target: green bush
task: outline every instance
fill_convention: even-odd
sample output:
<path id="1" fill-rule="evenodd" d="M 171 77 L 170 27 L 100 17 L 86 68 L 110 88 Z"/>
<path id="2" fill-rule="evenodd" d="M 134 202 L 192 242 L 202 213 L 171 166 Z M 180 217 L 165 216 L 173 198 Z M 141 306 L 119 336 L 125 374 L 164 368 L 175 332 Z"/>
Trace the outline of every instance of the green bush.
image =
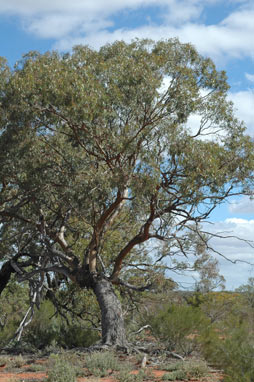
<path id="1" fill-rule="evenodd" d="M 209 369 L 205 361 L 201 360 L 196 360 L 192 359 L 192 360 L 185 361 L 183 364 L 183 369 L 189 379 L 195 378 L 197 379 L 201 378 L 205 376 L 209 373 Z"/>
<path id="2" fill-rule="evenodd" d="M 193 360 L 175 362 L 165 365 L 162 366 L 163 370 L 170 371 L 170 373 L 166 373 L 163 378 L 165 380 L 177 380 L 194 379 L 192 378 L 198 379 L 203 377 L 208 374 L 209 370 L 208 366 L 207 365 L 205 361 L 199 360 L 191 359 Z"/>
<path id="3" fill-rule="evenodd" d="M 98 353 L 100 352 L 96 352 L 91 354 L 86 357 L 86 366 L 90 373 L 97 377 L 103 377 L 108 375 L 109 371 L 119 371 L 121 368 L 121 364 L 120 364 L 118 359 L 114 354 L 113 352 L 106 352 Z"/>
<path id="4" fill-rule="evenodd" d="M 66 358 L 58 355 L 51 355 L 50 360 L 50 367 L 48 373 L 48 377 L 47 382 L 75 382 L 77 381 L 76 376 L 77 374 L 75 369 L 71 363 L 66 360 Z"/>
<path id="5" fill-rule="evenodd" d="M 225 373 L 224 382 L 254 382 L 254 365 L 253 361 L 254 357 L 254 339 L 249 327 L 242 323 L 234 322 L 234 326 L 228 325 L 224 330 L 224 332 L 211 332 L 203 335 L 200 339 L 203 353 L 207 360 L 215 365 L 219 368 L 223 369 Z"/>
<path id="6" fill-rule="evenodd" d="M 13 338 L 18 327 L 18 322 L 13 320 L 14 321 L 10 320 L 4 327 L 0 329 L 0 346 L 3 347 L 7 345 L 11 340 Z"/>
<path id="7" fill-rule="evenodd" d="M 146 375 L 144 371 L 142 370 L 140 370 L 138 374 L 129 374 L 131 373 L 127 370 L 121 370 L 117 378 L 118 381 L 121 382 L 142 382 L 144 379 Z"/>
<path id="8" fill-rule="evenodd" d="M 53 343 L 57 343 L 59 338 L 61 334 L 61 322 L 60 318 L 54 315 L 55 309 L 52 303 L 48 300 L 44 300 L 41 305 L 39 310 L 36 310 L 34 317 L 30 325 L 26 329 L 22 340 L 29 344 L 38 349 L 42 349 L 49 346 Z"/>
<path id="9" fill-rule="evenodd" d="M 14 369 L 18 369 L 22 367 L 23 365 L 27 363 L 27 360 L 21 355 L 17 355 L 19 356 L 11 356 L 13 357 L 7 356 L 1 356 L 0 359 L 0 364 L 4 365 L 6 366 L 6 370 L 10 371 Z"/>
<path id="10" fill-rule="evenodd" d="M 84 328 L 80 325 L 76 324 L 72 324 L 74 325 L 66 326 L 66 325 L 62 327 L 61 332 L 61 337 L 58 342 L 61 346 L 69 348 L 82 347 L 88 347 L 92 345 L 97 342 L 100 338 L 98 333 L 99 332 L 89 328 Z"/>
<path id="11" fill-rule="evenodd" d="M 182 368 L 183 361 L 177 361 L 179 362 L 175 362 L 167 364 L 162 364 L 160 367 L 161 370 L 169 371 L 169 372 L 177 370 L 181 368 Z"/>
<path id="12" fill-rule="evenodd" d="M 185 380 L 187 379 L 187 375 L 185 371 L 183 370 L 176 370 L 172 372 L 164 374 L 164 377 L 163 375 L 162 380 L 172 381 L 179 380 Z"/>
<path id="13" fill-rule="evenodd" d="M 36 311 L 33 319 L 31 323 L 26 329 L 22 338 L 22 341 L 37 349 L 47 349 L 53 351 L 54 349 L 61 348 L 88 347 L 99 340 L 99 336 L 98 332 L 89 328 L 84 328 L 76 319 L 76 323 L 71 325 L 67 325 L 60 316 L 55 315 L 55 309 L 52 303 L 48 300 L 44 300 L 41 304 L 40 309 Z"/>
<path id="14" fill-rule="evenodd" d="M 8 364 L 8 368 L 20 368 L 24 365 L 26 364 L 26 359 L 24 359 L 22 355 L 18 355 L 20 356 L 13 357 L 9 360 Z"/>
<path id="15" fill-rule="evenodd" d="M 4 290 L 1 295 L 0 314 L 0 347 L 6 346 L 14 336 L 17 329 L 18 329 L 20 322 L 29 306 L 28 301 L 28 294 L 27 283 L 23 286 L 16 282 L 13 275 L 7 286 Z"/>
<path id="16" fill-rule="evenodd" d="M 178 352 L 187 355 L 191 354 L 198 347 L 198 343 L 197 339 L 201 332 L 210 324 L 209 320 L 199 308 L 194 308 L 188 305 L 172 305 L 165 307 L 156 314 L 147 318 L 149 324 L 151 325 L 153 332 L 159 340 L 163 342 L 169 350 Z"/>
<path id="17" fill-rule="evenodd" d="M 39 372 L 46 371 L 47 367 L 45 364 L 32 363 L 34 364 L 30 364 L 27 368 L 26 366 L 26 371 L 29 372 Z"/>

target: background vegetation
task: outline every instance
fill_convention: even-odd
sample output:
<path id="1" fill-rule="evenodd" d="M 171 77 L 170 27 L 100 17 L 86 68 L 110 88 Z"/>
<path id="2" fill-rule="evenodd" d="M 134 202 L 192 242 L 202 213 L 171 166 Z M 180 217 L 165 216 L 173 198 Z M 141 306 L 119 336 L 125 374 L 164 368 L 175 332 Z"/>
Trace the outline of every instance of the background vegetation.
<path id="1" fill-rule="evenodd" d="M 254 354 L 254 285 L 251 277 L 246 285 L 241 286 L 235 292 L 219 291 L 209 291 L 205 293 L 198 291 L 190 292 L 177 290 L 171 280 L 164 279 L 158 288 L 147 292 L 139 293 L 135 292 L 127 296 L 119 291 L 119 296 L 125 306 L 127 301 L 129 309 L 125 311 L 125 315 L 129 340 L 137 346 L 141 343 L 151 344 L 161 350 L 170 352 L 186 359 L 190 356 L 206 360 L 209 365 L 224 371 L 224 381 L 238 381 L 249 382 L 253 380 L 254 370 L 253 360 Z M 98 319 L 98 312 L 91 311 L 96 305 L 91 303 L 90 299 L 95 297 L 87 295 L 83 296 L 81 290 L 72 291 L 73 299 L 78 301 L 71 311 L 67 309 L 68 294 L 67 290 L 59 296 L 59 300 L 65 309 L 57 311 L 50 300 L 45 300 L 35 314 L 34 320 L 25 329 L 21 340 L 19 344 L 12 340 L 21 318 L 28 304 L 25 286 L 21 286 L 12 280 L 2 297 L 1 311 L 0 346 L 6 348 L 40 351 L 47 353 L 61 349 L 69 349 L 88 346 L 96 342 L 100 337 L 100 323 Z M 80 312 L 78 302 L 81 298 L 88 310 Z M 94 368 L 97 361 L 91 358 L 88 363 Z M 173 369 L 168 371 L 179 377 L 180 373 Z M 59 359 L 55 359 L 55 363 L 60 367 Z M 12 288 L 16 288 L 16 294 L 12 294 Z M 173 378 L 170 373 L 167 378 Z M 143 331 L 138 330 L 145 326 Z"/>

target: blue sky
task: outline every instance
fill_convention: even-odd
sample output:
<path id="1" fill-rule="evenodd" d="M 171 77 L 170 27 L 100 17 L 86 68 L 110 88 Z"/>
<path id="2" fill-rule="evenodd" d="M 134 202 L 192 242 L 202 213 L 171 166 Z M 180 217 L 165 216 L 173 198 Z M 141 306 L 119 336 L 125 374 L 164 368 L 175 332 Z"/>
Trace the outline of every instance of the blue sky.
<path id="1" fill-rule="evenodd" d="M 66 51 L 76 44 L 87 44 L 95 48 L 118 39 L 122 39 L 128 42 L 136 37 L 156 39 L 178 37 L 180 41 L 193 43 L 201 54 L 211 57 L 219 68 L 227 71 L 230 86 L 229 99 L 234 102 L 236 115 L 245 122 L 248 134 L 254 137 L 254 9 L 254 0 L 88 0 L 0 0 L 0 55 L 6 57 L 12 66 L 21 56 L 31 50 L 45 51 L 55 49 Z M 254 203 L 244 196 L 221 206 L 213 213 L 210 220 L 213 224 L 209 229 L 214 232 L 229 232 L 250 240 L 254 239 Z M 223 242 L 216 239 L 213 245 L 228 257 L 254 263 L 254 249 L 243 242 L 232 239 Z M 238 263 L 236 267 L 221 259 L 221 270 L 227 280 L 227 287 L 231 289 L 247 281 L 248 277 L 254 276 L 254 268 L 244 263 Z"/>

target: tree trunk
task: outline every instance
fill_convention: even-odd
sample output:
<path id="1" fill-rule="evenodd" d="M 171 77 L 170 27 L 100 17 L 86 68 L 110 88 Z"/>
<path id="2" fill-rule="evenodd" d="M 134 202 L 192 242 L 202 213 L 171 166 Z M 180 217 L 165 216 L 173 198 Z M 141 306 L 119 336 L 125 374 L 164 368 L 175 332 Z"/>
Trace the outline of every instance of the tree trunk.
<path id="1" fill-rule="evenodd" d="M 1 269 L 0 272 L 0 295 L 7 285 L 11 277 L 11 274 L 15 272 L 11 265 L 11 263 L 12 262 L 8 261 L 7 262 L 3 264 Z"/>
<path id="2" fill-rule="evenodd" d="M 119 300 L 114 291 L 112 284 L 106 279 L 99 276 L 94 279 L 93 286 L 93 290 L 95 294 L 100 307 L 101 313 L 102 335 L 102 344 L 112 346 L 126 347 L 127 345 L 126 337 L 125 332 L 123 315 L 120 301 Z"/>

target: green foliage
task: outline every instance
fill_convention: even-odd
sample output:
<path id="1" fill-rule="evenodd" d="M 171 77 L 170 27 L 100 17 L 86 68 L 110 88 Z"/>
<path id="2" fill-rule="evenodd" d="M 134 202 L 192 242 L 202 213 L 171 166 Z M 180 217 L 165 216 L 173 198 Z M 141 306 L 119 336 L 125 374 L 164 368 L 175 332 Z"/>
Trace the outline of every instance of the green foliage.
<path id="1" fill-rule="evenodd" d="M 58 355 L 51 355 L 50 363 L 50 367 L 48 373 L 48 377 L 47 381 L 50 382 L 75 382 L 77 381 L 76 376 L 76 371 L 72 364 L 68 362 L 65 358 Z"/>
<path id="2" fill-rule="evenodd" d="M 26 366 L 26 371 L 33 372 L 39 372 L 46 371 L 47 369 L 47 365 L 43 364 L 33 363 L 34 364 L 30 364 L 27 368 Z"/>
<path id="3" fill-rule="evenodd" d="M 240 297 L 238 293 L 230 292 L 211 292 L 207 294 L 204 294 L 201 298 L 202 302 L 200 308 L 211 321 L 213 323 L 219 322 L 224 320 L 231 316 L 236 316 L 240 314 L 242 309 L 242 303 Z"/>
<path id="4" fill-rule="evenodd" d="M 129 44 L 121 41 L 106 45 L 97 51 L 85 46 L 77 46 L 69 54 L 29 52 L 13 69 L 8 69 L 5 60 L 1 59 L 0 84 L 0 259 L 8 265 L 11 258 L 33 285 L 45 285 L 41 293 L 53 293 L 52 302 L 56 295 L 64 312 L 66 297 L 71 297 L 71 284 L 76 284 L 83 288 L 92 288 L 95 274 L 101 274 L 117 283 L 123 268 L 128 270 L 125 281 L 133 279 L 140 285 L 143 280 L 156 279 L 155 273 L 163 274 L 163 267 L 151 261 L 147 249 L 147 241 L 153 238 L 153 260 L 171 261 L 173 269 L 186 269 L 192 265 L 181 256 L 195 253 L 201 228 L 196 224 L 206 220 L 212 210 L 232 194 L 245 192 L 252 185 L 254 162 L 253 142 L 245 133 L 244 125 L 234 117 L 233 106 L 227 99 L 228 86 L 225 73 L 216 69 L 212 61 L 199 55 L 192 45 L 180 43 L 176 38 L 164 41 L 136 40 Z M 178 332 L 176 336 L 171 332 L 158 335 L 167 340 L 170 348 L 179 347 L 184 354 L 192 351 L 194 342 L 186 338 L 194 330 L 199 330 L 200 314 L 188 308 L 183 313 L 190 321 L 188 329 L 184 330 L 180 314 L 174 311 L 169 315 Z M 33 344 L 40 347 L 58 341 L 61 325 L 58 317 L 50 318 L 46 308 L 41 307 L 42 320 L 36 315 L 38 329 L 34 326 L 36 335 L 31 337 Z M 200 125 L 194 133 L 189 128 L 189 118 L 194 114 L 200 118 Z M 17 323 L 13 321 L 3 334 L 3 343 L 13 331 Z M 84 295 L 67 319 L 79 314 Z M 0 289 L 6 287 L 1 277 Z M 70 298 L 66 306 L 71 307 L 73 302 Z M 205 281 L 205 288 L 214 287 Z M 96 310 L 92 301 L 92 316 Z M 163 85 L 166 78 L 169 86 Z M 145 277 L 139 277 L 145 270 Z M 214 132 L 214 140 L 209 139 Z"/>
<path id="5" fill-rule="evenodd" d="M 102 377 L 107 376 L 109 372 L 113 370 L 117 371 L 121 370 L 122 367 L 114 353 L 109 351 L 107 352 L 96 352 L 91 354 L 86 357 L 86 366 L 90 373 L 91 373 L 97 377 Z"/>
<path id="6" fill-rule="evenodd" d="M 209 320 L 200 310 L 187 305 L 170 305 L 172 306 L 165 305 L 161 310 L 149 317 L 147 319 L 152 328 L 154 334 L 163 342 L 164 342 L 168 349 L 176 351 L 181 353 L 187 355 L 194 351 L 198 346 L 197 338 L 200 334 L 209 324 Z"/>
<path id="7" fill-rule="evenodd" d="M 254 308 L 254 278 L 252 277 L 248 279 L 248 283 L 244 285 L 241 285 L 238 289 L 237 287 L 236 292 L 240 293 L 244 297 L 245 301 L 249 306 L 249 307 Z"/>
<path id="8" fill-rule="evenodd" d="M 50 301 L 46 300 L 41 303 L 40 309 L 37 309 L 34 317 L 25 334 L 23 340 L 29 343 L 36 348 L 40 349 L 44 348 L 48 346 L 54 342 L 56 342 L 61 335 L 61 321 L 59 317 L 55 316 L 55 311 L 54 307 Z"/>
<path id="9" fill-rule="evenodd" d="M 209 369 L 205 361 L 192 359 L 191 360 L 185 361 L 181 361 L 169 364 L 163 365 L 162 364 L 162 369 L 171 372 L 169 373 L 164 374 L 162 379 L 165 380 L 185 380 L 194 379 L 192 378 L 198 379 L 202 378 L 208 374 L 209 373 Z"/>
<path id="10" fill-rule="evenodd" d="M 206 300 L 206 296 L 203 293 L 196 290 L 191 294 L 191 295 L 186 297 L 186 300 L 187 304 L 195 308 L 199 308 L 205 301 Z"/>
<path id="11" fill-rule="evenodd" d="M 66 294 L 60 294 L 59 299 L 60 303 L 64 304 L 67 309 L 65 316 L 71 323 L 67 324 L 66 320 L 60 315 L 56 315 L 56 311 L 51 301 L 45 300 L 41 303 L 39 309 L 35 308 L 35 313 L 32 322 L 25 328 L 21 343 L 16 343 L 16 341 L 12 341 L 12 345 L 15 349 L 20 348 L 20 351 L 24 350 L 39 349 L 48 349 L 81 347 L 86 347 L 91 345 L 99 340 L 99 332 L 91 327 L 91 323 L 84 321 L 85 315 L 78 319 L 74 313 L 78 312 L 91 302 L 91 299 L 86 300 L 82 293 L 75 292 L 75 300 L 78 300 L 78 307 L 74 299 L 74 293 L 72 289 L 73 294 L 72 299 L 73 303 L 72 307 L 74 314 L 67 313 L 72 301 L 66 301 Z M 28 307 L 27 296 L 27 287 L 19 284 L 12 279 L 1 296 L 0 317 L 0 345 L 5 347 L 14 336 L 16 330 Z M 97 316 L 94 324 L 99 324 Z"/>
<path id="12" fill-rule="evenodd" d="M 10 360 L 9 365 L 9 367 L 15 368 L 19 368 L 23 366 L 24 364 L 25 366 L 26 360 L 22 357 L 24 356 L 20 355 L 16 357 L 14 357 L 14 358 Z"/>
<path id="13" fill-rule="evenodd" d="M 225 289 L 225 284 L 224 286 L 225 281 L 224 277 L 219 273 L 219 264 L 218 260 L 213 258 L 207 251 L 206 247 L 207 243 L 207 239 L 203 237 L 203 241 L 201 244 L 197 243 L 197 247 L 199 248 L 199 252 L 194 266 L 196 271 L 199 273 L 199 279 L 196 283 L 195 287 L 197 291 L 204 293 L 210 292 L 216 289 Z"/>
<path id="14" fill-rule="evenodd" d="M 130 370 L 128 370 L 124 369 L 126 370 L 121 370 L 117 377 L 117 380 L 120 382 L 143 382 L 144 378 L 145 380 L 146 375 L 145 371 L 141 370 L 136 374 L 130 374 Z"/>
<path id="15" fill-rule="evenodd" d="M 27 285 L 21 285 L 15 281 L 13 276 L 1 296 L 0 313 L 0 346 L 6 346 L 11 339 L 14 335 L 19 325 L 20 321 L 22 317 L 25 313 L 28 306 L 28 290 Z"/>
<path id="16" fill-rule="evenodd" d="M 61 327 L 61 331 L 58 339 L 58 343 L 64 347 L 70 348 L 79 347 L 88 347 L 97 342 L 100 338 L 98 330 L 95 330 L 87 325 L 87 327 L 77 323 L 78 324 L 68 325 L 62 325 Z"/>
<path id="17" fill-rule="evenodd" d="M 184 370 L 177 370 L 170 373 L 167 373 L 163 375 L 162 380 L 170 381 L 181 380 L 188 380 L 187 375 Z"/>
<path id="18" fill-rule="evenodd" d="M 105 259 L 105 263 L 111 271 L 113 258 L 133 236 L 139 232 L 144 219 L 150 211 L 150 201 L 156 196 L 154 219 L 158 213 L 165 215 L 165 223 L 160 231 L 170 233 L 167 228 L 169 222 L 175 220 L 179 200 L 182 210 L 191 211 L 191 219 L 199 213 L 197 206 L 205 201 L 216 204 L 227 195 L 226 185 L 240 185 L 243 179 L 248 182 L 252 157 L 248 139 L 243 136 L 243 126 L 234 118 L 231 104 L 227 102 L 226 93 L 228 88 L 225 73 L 217 71 L 212 61 L 199 55 L 191 44 L 182 44 L 176 39 L 157 42 L 137 40 L 129 44 L 118 42 L 102 47 L 98 52 L 82 46 L 75 47 L 71 54 L 63 55 L 53 52 L 42 54 L 32 52 L 26 55 L 9 75 L 8 80 L 2 82 L 0 128 L 2 132 L 0 141 L 1 163 L 0 179 L 2 184 L 1 203 L 6 208 L 11 194 L 14 205 L 24 195 L 33 195 L 23 204 L 17 204 L 20 213 L 12 217 L 12 221 L 5 221 L 2 233 L 5 244 L 12 230 L 29 232 L 34 239 L 28 243 L 25 235 L 13 237 L 9 242 L 9 249 L 20 241 L 28 249 L 26 253 L 40 254 L 41 248 L 37 238 L 38 228 L 36 223 L 42 210 L 48 227 L 59 228 L 66 213 L 71 209 L 71 214 L 66 235 L 71 246 L 78 252 L 80 248 L 88 246 L 92 236 L 94 224 L 102 215 L 106 207 L 114 203 L 117 189 L 124 190 L 128 178 L 128 188 L 132 197 L 121 210 L 117 224 L 104 232 L 101 251 Z M 188 130 L 186 122 L 193 113 L 199 114 L 205 130 L 206 123 L 223 132 L 218 142 L 207 142 L 196 137 Z M 161 87 L 166 76 L 171 80 L 169 86 L 161 93 Z M 205 98 L 201 94 L 204 89 L 208 93 Z M 179 247 L 176 239 L 171 247 Z M 167 211 L 174 211 L 173 215 Z"/>
<path id="19" fill-rule="evenodd" d="M 174 371 L 182 368 L 183 366 L 183 362 L 181 361 L 176 361 L 178 362 L 168 363 L 160 365 L 160 369 L 168 371 Z"/>
<path id="20" fill-rule="evenodd" d="M 253 382 L 254 370 L 253 360 L 254 354 L 254 341 L 253 332 L 247 324 L 242 322 L 236 317 L 232 317 L 224 327 L 223 331 L 219 330 L 210 331 L 203 334 L 200 339 L 203 353 L 207 360 L 220 368 L 224 370 L 225 376 L 224 380 L 228 382 L 234 381 L 249 382 Z"/>
<path id="21" fill-rule="evenodd" d="M 9 360 L 9 357 L 6 355 L 0 355 L 0 365 L 6 365 Z"/>
<path id="22" fill-rule="evenodd" d="M 2 356 L 0 357 L 0 361 L 1 365 L 5 365 L 6 366 L 6 370 L 10 371 L 12 370 L 19 369 L 24 365 L 27 363 L 26 359 L 21 355 L 12 357 L 8 356 Z"/>
<path id="23" fill-rule="evenodd" d="M 194 378 L 198 379 L 203 377 L 207 375 L 209 373 L 209 369 L 205 361 L 192 359 L 193 360 L 191 360 L 184 362 L 183 369 L 186 373 L 189 379 Z"/>
<path id="24" fill-rule="evenodd" d="M 84 323 L 80 320 L 74 319 L 72 324 L 67 324 L 65 320 L 60 315 L 56 315 L 55 308 L 49 300 L 44 300 L 41 304 L 39 310 L 38 308 L 32 321 L 25 331 L 22 342 L 28 345 L 25 346 L 31 346 L 37 349 L 46 349 L 49 351 L 53 349 L 60 348 L 87 347 L 99 340 L 98 331 L 94 330 L 85 322 Z"/>

